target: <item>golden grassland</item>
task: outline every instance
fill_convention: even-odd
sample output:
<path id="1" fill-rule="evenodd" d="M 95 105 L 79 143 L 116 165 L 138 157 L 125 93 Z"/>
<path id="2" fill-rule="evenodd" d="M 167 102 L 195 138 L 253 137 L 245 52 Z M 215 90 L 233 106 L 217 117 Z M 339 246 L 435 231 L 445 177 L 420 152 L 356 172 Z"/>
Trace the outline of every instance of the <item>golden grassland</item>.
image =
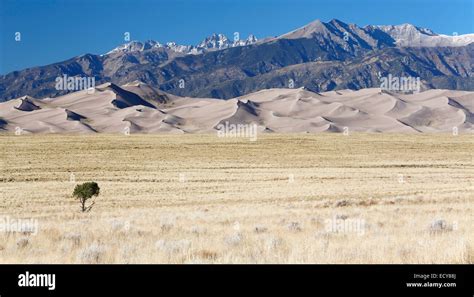
<path id="1" fill-rule="evenodd" d="M 39 227 L 38 233 L 0 232 L 0 263 L 474 263 L 473 185 L 474 173 L 473 150 L 474 139 L 473 135 L 327 134 L 261 134 L 255 142 L 242 138 L 219 138 L 214 135 L 116 135 L 99 134 L 90 136 L 70 135 L 0 135 L 0 219 L 36 219 Z M 91 212 L 81 214 L 78 202 L 71 197 L 74 185 L 87 181 L 97 181 L 102 190 Z"/>

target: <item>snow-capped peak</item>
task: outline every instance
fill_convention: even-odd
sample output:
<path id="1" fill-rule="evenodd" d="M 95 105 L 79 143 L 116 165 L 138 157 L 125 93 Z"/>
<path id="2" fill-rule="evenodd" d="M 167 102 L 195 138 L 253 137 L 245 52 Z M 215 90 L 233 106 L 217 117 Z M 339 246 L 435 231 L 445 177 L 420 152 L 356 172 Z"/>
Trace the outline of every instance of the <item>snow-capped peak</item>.
<path id="1" fill-rule="evenodd" d="M 166 44 L 166 48 L 167 48 L 174 51 L 179 53 L 183 53 L 187 54 L 188 53 L 192 50 L 193 46 L 180 45 L 175 43 L 176 42 L 167 42 Z"/>
<path id="2" fill-rule="evenodd" d="M 144 46 L 142 42 L 136 41 L 131 41 L 131 42 L 121 45 L 108 52 L 107 53 L 107 54 L 111 54 L 119 52 L 128 52 L 139 51 L 143 50 Z"/>
<path id="3" fill-rule="evenodd" d="M 243 40 L 241 39 L 234 41 L 233 45 L 232 45 L 233 47 L 240 46 L 244 46 L 256 43 L 259 40 L 252 34 L 250 34 L 247 39 Z"/>
<path id="4" fill-rule="evenodd" d="M 227 48 L 231 45 L 227 37 L 223 34 L 215 34 L 215 33 L 210 36 L 205 38 L 197 47 L 199 48 L 206 49 L 222 49 Z"/>
<path id="5" fill-rule="evenodd" d="M 232 43 L 224 34 L 214 34 L 206 38 L 196 46 L 188 45 L 180 45 L 174 42 L 167 42 L 166 44 L 162 44 L 156 41 L 150 40 L 145 42 L 133 41 L 122 45 L 106 53 L 106 55 L 118 53 L 123 53 L 138 52 L 155 48 L 164 48 L 178 53 L 187 54 L 199 54 L 207 51 L 220 50 L 232 47 L 243 46 L 249 45 L 257 42 L 257 38 L 251 34 L 246 40 L 238 40 Z"/>
<path id="6" fill-rule="evenodd" d="M 406 36 L 418 34 L 423 34 L 432 36 L 437 35 L 432 31 L 430 29 L 417 27 L 411 24 L 405 23 L 406 24 L 396 25 L 387 25 L 375 26 L 378 28 L 387 33 L 400 36 Z"/>
<path id="7" fill-rule="evenodd" d="M 246 39 L 247 43 L 254 43 L 258 41 L 258 40 L 255 35 L 251 34 L 250 34 L 247 39 L 247 41 Z"/>
<path id="8" fill-rule="evenodd" d="M 156 41 L 150 40 L 145 42 L 136 41 L 132 41 L 119 46 L 119 47 L 115 48 L 107 53 L 107 54 L 111 54 L 120 52 L 124 53 L 125 52 L 131 52 L 142 51 L 147 50 L 153 48 L 163 47 L 163 45 Z"/>
<path id="9" fill-rule="evenodd" d="M 424 47 L 443 46 L 463 46 L 474 42 L 474 34 L 456 35 L 451 36 L 447 35 L 437 34 L 429 29 L 417 27 L 411 24 L 404 24 L 400 25 L 375 26 L 391 36 L 399 46 L 420 46 Z"/>

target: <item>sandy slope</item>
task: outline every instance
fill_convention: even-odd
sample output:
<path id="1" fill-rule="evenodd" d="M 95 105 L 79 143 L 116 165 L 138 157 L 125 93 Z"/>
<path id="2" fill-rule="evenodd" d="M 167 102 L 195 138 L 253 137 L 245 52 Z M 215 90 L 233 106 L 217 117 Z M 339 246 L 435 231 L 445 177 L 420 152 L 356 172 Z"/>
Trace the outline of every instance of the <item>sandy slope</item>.
<path id="1" fill-rule="evenodd" d="M 346 126 L 351 131 L 380 132 L 451 132 L 455 126 L 459 132 L 473 132 L 474 92 L 443 90 L 430 90 L 417 94 L 410 95 L 385 93 L 375 88 L 356 91 L 348 90 L 327 92 L 318 94 L 301 89 L 272 89 L 264 90 L 229 100 L 179 97 L 155 89 L 143 83 L 135 82 L 120 87 L 110 83 L 97 86 L 93 92 L 81 91 L 56 98 L 39 100 L 29 97 L 23 97 L 0 104 L 0 129 L 10 131 L 20 130 L 24 133 L 59 133 L 63 132 L 80 133 L 110 132 L 151 133 L 190 133 L 213 132 L 219 123 L 244 124 L 257 123 L 259 131 L 288 133 L 293 132 L 334 132 L 343 131 Z"/>

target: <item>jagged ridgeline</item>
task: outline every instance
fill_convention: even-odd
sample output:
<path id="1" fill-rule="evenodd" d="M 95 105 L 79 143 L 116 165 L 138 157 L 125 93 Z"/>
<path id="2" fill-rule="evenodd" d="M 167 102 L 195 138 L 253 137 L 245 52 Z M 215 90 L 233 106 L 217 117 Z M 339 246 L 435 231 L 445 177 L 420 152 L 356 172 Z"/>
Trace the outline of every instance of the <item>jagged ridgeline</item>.
<path id="1" fill-rule="evenodd" d="M 132 42 L 120 46 L 102 55 L 86 54 L 58 63 L 16 71 L 0 77 L 0 101 L 5 101 L 27 95 L 37 98 L 54 97 L 70 93 L 70 89 L 59 89 L 55 87 L 57 78 L 65 76 L 94 77 L 96 85 L 110 81 L 120 86 L 137 80 L 172 94 L 182 96 L 228 99 L 270 88 L 304 87 L 309 90 L 319 92 L 335 90 L 380 87 L 380 78 L 390 75 L 419 77 L 422 89 L 474 90 L 473 70 L 474 54 L 474 34 L 455 36 L 439 35 L 430 30 L 407 24 L 395 26 L 369 26 L 361 27 L 336 20 L 328 22 L 315 21 L 301 28 L 280 36 L 258 40 L 252 35 L 246 38 L 235 37 L 229 38 L 221 34 L 214 34 L 195 46 L 185 46 L 170 42 L 163 44 L 156 41 Z"/>

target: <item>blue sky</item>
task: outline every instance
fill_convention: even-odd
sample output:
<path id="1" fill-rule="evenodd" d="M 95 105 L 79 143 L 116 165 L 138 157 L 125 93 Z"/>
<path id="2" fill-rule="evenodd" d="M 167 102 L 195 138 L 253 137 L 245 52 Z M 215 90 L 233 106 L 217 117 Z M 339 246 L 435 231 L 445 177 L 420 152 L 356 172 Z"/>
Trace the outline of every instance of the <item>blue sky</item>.
<path id="1" fill-rule="evenodd" d="M 322 1 L 292 0 L 124 0 L 0 0 L 0 73 L 4 74 L 12 71 L 61 61 L 85 53 L 102 54 L 124 42 L 123 37 L 124 32 L 130 32 L 132 40 L 145 40 L 152 39 L 162 42 L 173 41 L 183 44 L 195 44 L 212 33 L 224 33 L 231 39 L 234 32 L 239 31 L 241 38 L 246 38 L 248 34 L 253 33 L 259 38 L 279 35 L 300 27 L 316 19 L 327 21 L 336 18 L 345 22 L 355 23 L 361 26 L 369 24 L 392 24 L 411 23 L 418 26 L 430 28 L 438 33 L 449 34 L 455 32 L 459 34 L 474 33 L 474 0 L 326 0 Z M 21 42 L 15 41 L 15 32 L 21 32 Z"/>

